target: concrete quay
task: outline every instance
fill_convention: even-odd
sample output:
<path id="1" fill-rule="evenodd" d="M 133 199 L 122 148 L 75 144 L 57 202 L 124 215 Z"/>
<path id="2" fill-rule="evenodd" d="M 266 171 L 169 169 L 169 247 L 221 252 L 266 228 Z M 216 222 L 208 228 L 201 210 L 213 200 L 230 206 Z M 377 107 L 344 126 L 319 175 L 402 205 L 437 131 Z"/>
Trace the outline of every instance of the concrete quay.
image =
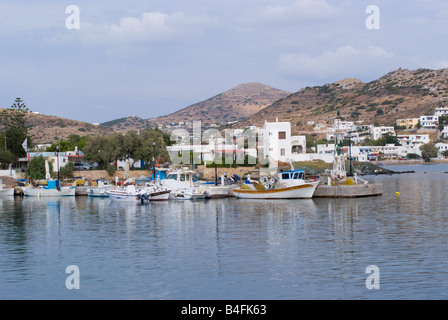
<path id="1" fill-rule="evenodd" d="M 318 198 L 350 198 L 372 196 L 378 196 L 382 195 L 382 184 L 369 184 L 343 185 L 319 185 L 314 192 L 313 197 Z"/>

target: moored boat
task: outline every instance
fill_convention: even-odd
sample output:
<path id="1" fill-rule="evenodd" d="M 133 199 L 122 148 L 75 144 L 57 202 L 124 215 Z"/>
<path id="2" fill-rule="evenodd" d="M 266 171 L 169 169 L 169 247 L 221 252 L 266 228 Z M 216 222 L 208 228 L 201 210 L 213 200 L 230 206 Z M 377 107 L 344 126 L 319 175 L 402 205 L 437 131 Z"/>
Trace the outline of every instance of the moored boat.
<path id="1" fill-rule="evenodd" d="M 50 197 L 71 196 L 75 196 L 76 192 L 76 187 L 71 187 L 67 186 L 63 187 L 60 186 L 60 180 L 46 180 L 46 186 L 30 187 L 22 187 L 23 194 L 26 196 L 43 197 Z"/>
<path id="2" fill-rule="evenodd" d="M 166 178 L 159 182 L 161 187 L 171 190 L 169 197 L 169 199 L 195 200 L 205 199 L 207 195 L 205 191 L 201 190 L 193 184 L 194 176 L 194 171 L 187 169 L 177 169 L 179 170 L 174 170 L 169 173 Z"/>
<path id="3" fill-rule="evenodd" d="M 0 188 L 0 197 L 7 197 L 14 196 L 15 188 Z"/>
<path id="4" fill-rule="evenodd" d="M 151 183 L 147 184 L 145 188 L 144 188 L 147 194 L 149 194 L 151 201 L 167 201 L 169 198 L 171 191 L 170 189 L 165 188 L 161 187 L 159 183 L 155 184 L 154 183 Z"/>
<path id="5" fill-rule="evenodd" d="M 136 202 L 148 202 L 150 201 L 150 197 L 145 190 L 137 190 L 134 185 L 129 185 L 125 187 L 127 188 L 114 189 L 105 191 L 107 192 L 105 193 L 113 200 L 138 203 Z"/>
<path id="6" fill-rule="evenodd" d="M 241 187 L 232 189 L 235 197 L 249 199 L 291 199 L 312 198 L 313 195 L 319 182 L 318 180 L 305 180 L 305 174 L 304 170 L 289 170 L 291 171 L 278 172 L 276 176 L 270 177 L 262 177 L 259 182 L 252 182 L 243 184 Z"/>
<path id="7" fill-rule="evenodd" d="M 114 186 L 109 184 L 108 183 L 98 179 L 97 186 L 93 186 L 89 188 L 87 192 L 89 197 L 108 197 L 106 191 L 115 189 L 114 188 Z"/>

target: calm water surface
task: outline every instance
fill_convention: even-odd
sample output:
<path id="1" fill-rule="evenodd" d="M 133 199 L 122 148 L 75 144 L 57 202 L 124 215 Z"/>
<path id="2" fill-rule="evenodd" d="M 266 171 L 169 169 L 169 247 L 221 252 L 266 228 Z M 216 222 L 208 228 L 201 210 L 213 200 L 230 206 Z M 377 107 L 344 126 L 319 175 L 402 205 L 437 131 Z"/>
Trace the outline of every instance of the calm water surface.
<path id="1" fill-rule="evenodd" d="M 447 164 L 411 166 L 392 166 L 396 170 L 415 170 L 417 173 L 388 176 L 368 176 L 369 181 L 383 183 L 384 196 L 354 199 L 321 199 L 264 201 L 228 199 L 197 202 L 181 201 L 143 205 L 117 204 L 108 199 L 93 199 L 86 197 L 55 199 L 14 198 L 0 200 L 0 299 L 214 299 L 439 299 L 448 299 L 448 172 Z M 68 290 L 65 283 L 69 274 L 65 273 L 68 265 L 78 265 L 80 273 L 80 290 Z M 376 265 L 380 272 L 380 289 L 367 290 L 366 285 L 368 265 Z"/>

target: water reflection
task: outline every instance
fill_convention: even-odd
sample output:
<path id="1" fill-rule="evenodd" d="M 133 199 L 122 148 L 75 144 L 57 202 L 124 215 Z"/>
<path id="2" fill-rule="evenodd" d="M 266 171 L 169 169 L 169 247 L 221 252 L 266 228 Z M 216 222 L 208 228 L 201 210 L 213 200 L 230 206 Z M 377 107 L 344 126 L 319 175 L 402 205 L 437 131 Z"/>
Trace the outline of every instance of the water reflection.
<path id="1" fill-rule="evenodd" d="M 380 197 L 352 199 L 319 199 L 266 201 L 229 198 L 220 200 L 155 202 L 146 205 L 117 203 L 110 200 L 85 197 L 52 199 L 18 198 L 0 200 L 0 253 L 0 298 L 72 298 L 73 293 L 65 289 L 65 267 L 72 264 L 79 265 L 82 276 L 82 289 L 75 294 L 77 298 L 138 299 L 316 299 L 445 298 L 448 287 L 448 217 L 445 212 L 448 202 L 444 191 L 448 186 L 446 177 L 428 167 L 426 172 L 404 175 L 370 177 L 383 184 L 384 195 Z M 373 263 L 381 269 L 381 290 L 371 291 L 365 288 L 365 268 Z M 394 195 L 397 190 L 402 194 L 398 197 Z"/>

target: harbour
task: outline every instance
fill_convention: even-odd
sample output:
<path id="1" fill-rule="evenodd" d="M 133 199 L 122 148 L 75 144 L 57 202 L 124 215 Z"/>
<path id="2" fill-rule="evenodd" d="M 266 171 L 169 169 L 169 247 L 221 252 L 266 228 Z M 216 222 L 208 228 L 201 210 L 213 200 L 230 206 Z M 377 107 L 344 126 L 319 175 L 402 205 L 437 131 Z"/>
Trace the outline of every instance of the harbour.
<path id="1" fill-rule="evenodd" d="M 0 263 L 0 299 L 149 299 L 154 300 L 189 299 L 280 299 L 284 300 L 317 299 L 447 299 L 448 285 L 446 272 L 447 262 L 448 220 L 445 213 L 448 202 L 445 194 L 448 184 L 445 174 L 448 168 L 446 164 L 394 166 L 394 170 L 414 170 L 413 174 L 370 176 L 369 180 L 383 185 L 382 197 L 263 200 L 229 198 L 200 201 L 164 201 L 145 204 L 131 203 L 114 203 L 108 198 L 74 197 L 47 198 L 27 197 L 1 198 L 0 249 L 2 256 Z M 66 266 L 75 265 L 80 269 L 80 290 L 68 290 L 66 286 Z M 380 289 L 366 288 L 366 267 L 376 265 L 380 271 Z"/>

